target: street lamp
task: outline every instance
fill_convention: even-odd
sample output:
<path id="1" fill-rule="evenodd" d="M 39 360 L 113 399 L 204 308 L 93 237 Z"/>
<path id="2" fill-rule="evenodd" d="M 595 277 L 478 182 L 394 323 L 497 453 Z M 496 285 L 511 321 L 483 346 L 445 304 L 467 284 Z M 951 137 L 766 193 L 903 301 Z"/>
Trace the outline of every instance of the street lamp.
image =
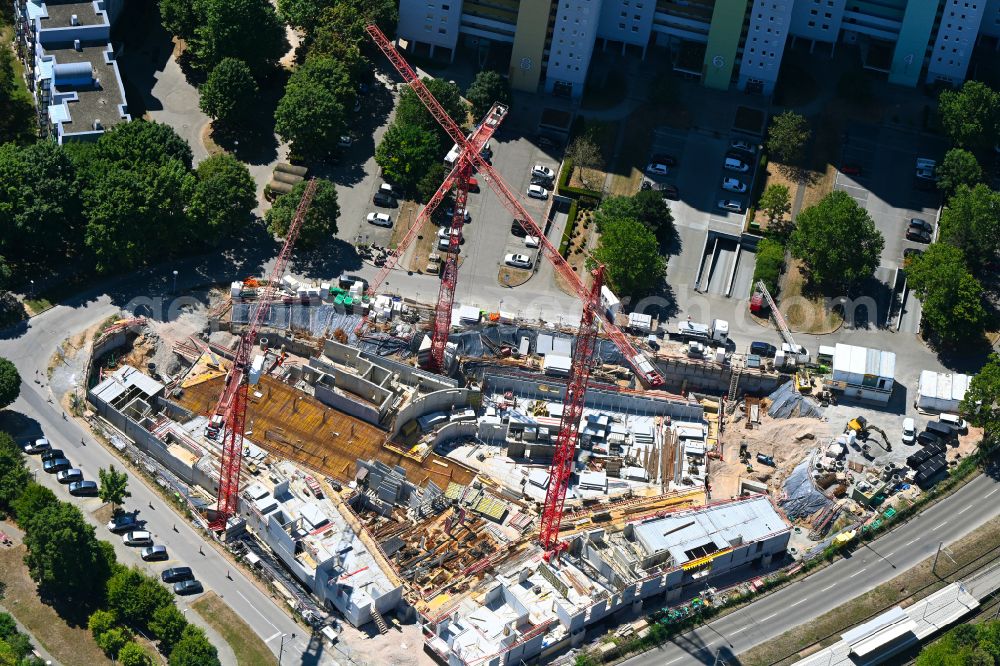
<path id="1" fill-rule="evenodd" d="M 282 634 L 279 649 L 278 662 L 278 666 L 280 666 L 283 653 L 283 647 L 286 637 L 288 637 L 288 634 Z M 295 639 L 296 635 L 297 634 L 293 633 L 289 636 L 291 636 L 291 641 Z"/>
<path id="2" fill-rule="evenodd" d="M 178 273 L 177 269 L 172 271 L 173 277 L 173 293 L 176 294 L 177 288 L 177 281 Z"/>

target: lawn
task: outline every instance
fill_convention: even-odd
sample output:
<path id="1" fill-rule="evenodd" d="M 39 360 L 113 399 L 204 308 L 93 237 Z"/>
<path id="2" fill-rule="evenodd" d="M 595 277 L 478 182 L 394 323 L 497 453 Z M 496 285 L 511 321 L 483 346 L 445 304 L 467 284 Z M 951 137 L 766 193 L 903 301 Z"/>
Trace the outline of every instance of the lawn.
<path id="1" fill-rule="evenodd" d="M 780 281 L 780 290 L 779 307 L 789 327 L 796 332 L 824 334 L 837 330 L 843 323 L 842 316 L 831 310 L 827 310 L 824 297 L 805 293 L 806 280 L 801 270 L 801 262 L 792 259 Z"/>
<path id="2" fill-rule="evenodd" d="M 939 581 L 961 578 L 954 575 L 979 558 L 988 555 L 1000 547 L 1000 519 L 994 519 L 949 547 L 950 557 L 939 557 L 936 574 L 931 571 L 933 557 L 929 557 L 918 565 L 852 601 L 808 623 L 795 628 L 740 655 L 740 663 L 744 666 L 760 666 L 793 663 L 806 653 L 836 642 L 844 630 L 863 622 L 896 605 L 907 606 L 943 587 L 945 583 Z"/>
<path id="3" fill-rule="evenodd" d="M 86 627 L 70 627 L 52 607 L 42 603 L 37 594 L 35 582 L 31 580 L 23 560 L 26 550 L 22 543 L 14 547 L 4 547 L 0 552 L 0 569 L 3 573 L 3 581 L 6 585 L 2 602 L 4 607 L 22 623 L 44 649 L 60 662 L 67 664 L 81 664 L 98 665 L 112 663 L 97 646 Z M 5 526 L 5 530 L 12 534 L 17 532 Z"/>
<path id="4" fill-rule="evenodd" d="M 274 657 L 268 647 L 238 615 L 213 592 L 208 592 L 191 605 L 205 620 L 214 629 L 220 633 L 234 651 L 238 664 L 268 664 L 274 662 Z"/>
<path id="5" fill-rule="evenodd" d="M 34 316 L 53 307 L 53 303 L 45 297 L 40 297 L 36 298 L 28 298 L 24 299 L 23 303 L 29 314 L 29 316 Z"/>

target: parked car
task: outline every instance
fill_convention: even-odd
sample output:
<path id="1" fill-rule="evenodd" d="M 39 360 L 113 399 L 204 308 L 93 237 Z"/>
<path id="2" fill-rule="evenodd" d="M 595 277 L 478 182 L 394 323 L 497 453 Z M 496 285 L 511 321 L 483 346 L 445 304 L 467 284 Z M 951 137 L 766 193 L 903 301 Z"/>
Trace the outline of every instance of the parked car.
<path id="1" fill-rule="evenodd" d="M 540 240 L 538 237 L 530 235 L 526 235 L 523 240 L 526 247 L 531 248 L 538 248 L 540 245 Z"/>
<path id="2" fill-rule="evenodd" d="M 468 182 L 469 192 L 480 192 L 480 187 L 478 181 L 475 177 L 470 177 Z"/>
<path id="3" fill-rule="evenodd" d="M 397 207 L 397 200 L 390 194 L 380 190 L 373 195 L 373 202 L 376 206 L 383 207 Z"/>
<path id="4" fill-rule="evenodd" d="M 758 356 L 770 358 L 775 356 L 777 350 L 774 345 L 760 341 L 753 341 L 750 346 L 750 353 Z"/>
<path id="5" fill-rule="evenodd" d="M 656 176 L 665 176 L 669 174 L 669 167 L 663 163 L 651 162 L 646 166 L 645 171 L 646 174 Z"/>
<path id="6" fill-rule="evenodd" d="M 901 438 L 903 443 L 908 445 L 912 445 L 916 438 L 915 422 L 913 418 L 908 417 L 903 419 L 902 428 L 902 434 Z"/>
<path id="7" fill-rule="evenodd" d="M 679 200 L 679 191 L 676 186 L 669 184 L 659 184 L 659 187 L 654 187 L 653 189 L 661 192 L 662 196 L 667 199 L 674 200 Z"/>
<path id="8" fill-rule="evenodd" d="M 861 167 L 855 164 L 844 164 L 840 169 L 841 173 L 848 175 L 861 175 L 862 171 Z"/>
<path id="9" fill-rule="evenodd" d="M 353 142 L 352 136 L 347 135 L 340 135 L 337 146 L 344 149 L 350 148 Z"/>
<path id="10" fill-rule="evenodd" d="M 453 218 L 454 214 L 454 206 L 445 209 L 445 216 L 449 221 Z M 471 215 L 467 209 L 464 212 L 464 223 L 468 223 L 471 222 Z"/>
<path id="11" fill-rule="evenodd" d="M 194 579 L 193 573 L 190 567 L 181 566 L 166 569 L 161 574 L 161 581 L 168 583 L 172 583 L 186 580 Z"/>
<path id="12" fill-rule="evenodd" d="M 46 450 L 41 453 L 41 460 L 44 462 L 55 459 L 65 457 L 64 452 L 60 449 L 55 449 L 51 448 Z"/>
<path id="13" fill-rule="evenodd" d="M 25 447 L 25 452 L 29 454 L 36 454 L 41 453 L 51 448 L 51 446 L 48 440 L 44 438 L 39 438 Z"/>
<path id="14" fill-rule="evenodd" d="M 62 484 L 68 484 L 83 480 L 83 475 L 82 470 L 75 468 L 70 469 L 58 472 L 56 476 L 58 482 Z"/>
<path id="15" fill-rule="evenodd" d="M 82 480 L 74 482 L 69 485 L 69 493 L 74 496 L 98 496 L 98 485 L 95 481 L 89 480 Z"/>
<path id="16" fill-rule="evenodd" d="M 904 266 L 910 262 L 917 256 L 922 255 L 924 251 L 918 248 L 907 248 L 903 250 Z"/>
<path id="17" fill-rule="evenodd" d="M 392 226 L 391 216 L 385 213 L 371 212 L 367 216 L 368 223 L 384 227 L 391 228 Z"/>
<path id="18" fill-rule="evenodd" d="M 550 168 L 543 165 L 537 164 L 532 167 L 531 174 L 534 176 L 538 176 L 543 177 L 549 179 L 554 179 L 555 175 L 554 170 Z"/>
<path id="19" fill-rule="evenodd" d="M 921 229 L 925 231 L 929 234 L 933 233 L 934 229 L 933 225 L 925 220 L 920 218 L 911 218 L 909 222 L 909 227 Z"/>
<path id="20" fill-rule="evenodd" d="M 722 181 L 721 188 L 731 192 L 741 193 L 746 192 L 747 188 L 746 184 L 737 178 L 731 177 L 725 177 Z"/>
<path id="21" fill-rule="evenodd" d="M 909 227 L 906 233 L 906 239 L 927 244 L 931 243 L 931 237 L 929 233 L 919 228 Z"/>
<path id="22" fill-rule="evenodd" d="M 917 434 L 916 439 L 920 444 L 925 446 L 930 445 L 934 445 L 942 443 L 940 438 L 936 435 L 925 430 Z"/>
<path id="23" fill-rule="evenodd" d="M 53 474 L 61 471 L 70 469 L 72 465 L 68 459 L 64 458 L 57 458 L 43 462 L 43 470 L 47 473 Z"/>
<path id="24" fill-rule="evenodd" d="M 123 535 L 122 539 L 124 544 L 128 546 L 146 546 L 153 545 L 152 535 L 149 531 L 143 530 L 133 530 Z"/>
<path id="25" fill-rule="evenodd" d="M 522 225 L 516 220 L 514 220 L 511 225 L 511 232 L 514 236 L 522 238 L 526 237 L 528 233 Z"/>
<path id="26" fill-rule="evenodd" d="M 527 269 L 531 268 L 532 264 L 531 258 L 526 255 L 520 254 L 507 254 L 504 260 L 506 264 L 514 267 Z"/>
<path id="27" fill-rule="evenodd" d="M 204 589 L 199 580 L 190 579 L 175 583 L 173 587 L 174 593 L 178 595 L 187 595 L 203 593 Z"/>
<path id="28" fill-rule="evenodd" d="M 162 545 L 154 545 L 143 548 L 141 552 L 141 558 L 145 561 L 163 561 L 168 559 L 168 553 L 166 547 Z"/>
<path id="29" fill-rule="evenodd" d="M 674 166 L 677 164 L 677 160 L 675 156 L 668 154 L 656 153 L 651 156 L 650 161 L 651 162 L 664 164 L 668 166 Z"/>
<path id="30" fill-rule="evenodd" d="M 968 429 L 968 423 L 958 415 L 949 413 L 941 413 L 939 416 L 939 421 L 947 424 L 960 433 L 965 433 Z"/>
<path id="31" fill-rule="evenodd" d="M 538 185 L 529 185 L 527 190 L 527 194 L 529 197 L 543 200 L 548 199 L 549 191 L 543 187 Z"/>
<path id="32" fill-rule="evenodd" d="M 728 211 L 737 213 L 742 212 L 742 206 L 741 202 L 734 200 L 719 200 L 717 206 L 721 209 Z"/>
<path id="33" fill-rule="evenodd" d="M 462 237 L 462 232 L 455 230 L 453 231 L 449 226 L 444 226 L 439 229 L 437 234 L 439 241 L 449 242 L 451 235 L 457 236 L 460 243 L 465 241 Z"/>
<path id="34" fill-rule="evenodd" d="M 107 523 L 107 529 L 115 534 L 122 534 L 138 528 L 145 524 L 145 521 L 139 520 L 135 514 L 122 513 L 115 517 Z"/>
<path id="35" fill-rule="evenodd" d="M 731 157 L 726 157 L 724 164 L 724 168 L 731 171 L 741 172 L 745 172 L 749 171 L 749 165 L 741 160 Z"/>
<path id="36" fill-rule="evenodd" d="M 551 179 L 539 176 L 532 176 L 530 183 L 532 185 L 536 185 L 544 187 L 551 187 L 553 180 Z"/>
<path id="37" fill-rule="evenodd" d="M 743 151 L 752 154 L 756 153 L 756 146 L 743 139 L 736 139 L 731 141 L 730 146 L 733 149 Z"/>

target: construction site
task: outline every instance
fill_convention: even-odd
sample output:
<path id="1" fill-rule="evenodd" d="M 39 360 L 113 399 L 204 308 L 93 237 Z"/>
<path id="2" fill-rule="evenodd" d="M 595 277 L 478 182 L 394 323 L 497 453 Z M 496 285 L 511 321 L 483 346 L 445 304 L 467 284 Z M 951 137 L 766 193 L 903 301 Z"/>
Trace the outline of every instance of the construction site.
<path id="1" fill-rule="evenodd" d="M 450 664 L 516 664 L 583 645 L 589 627 L 706 598 L 723 587 L 745 590 L 841 533 L 867 525 L 924 490 L 973 447 L 978 433 L 966 432 L 924 448 L 902 445 L 877 424 L 878 412 L 842 408 L 835 397 L 852 389 L 858 363 L 876 400 L 892 388 L 892 353 L 840 345 L 828 353 L 833 372 L 793 344 L 795 362 L 736 353 L 727 343 L 728 323 L 676 331 L 624 314 L 598 268 L 584 279 L 569 267 L 479 151 L 508 111 L 497 104 L 469 138 L 458 130 L 384 36 L 372 26 L 368 33 L 462 150 L 451 172 L 374 281 L 336 277 L 303 282 L 285 275 L 294 240 L 315 188 L 310 180 L 270 277 L 235 282 L 206 296 L 206 305 L 168 323 L 123 318 L 98 333 L 88 371 L 89 401 L 100 420 L 191 484 L 199 520 L 224 540 L 250 535 L 259 541 L 322 606 L 358 628 L 372 623 L 379 635 L 394 621 L 420 624 L 427 652 Z M 439 298 L 431 305 L 378 292 L 396 261 L 446 195 L 454 197 L 453 229 L 461 230 L 464 198 L 473 166 L 529 233 L 542 237 L 543 253 L 582 300 L 580 327 L 544 326 L 497 312 L 472 312 L 454 302 L 457 252 L 445 253 Z M 877 385 L 868 379 L 873 362 L 879 369 Z"/>

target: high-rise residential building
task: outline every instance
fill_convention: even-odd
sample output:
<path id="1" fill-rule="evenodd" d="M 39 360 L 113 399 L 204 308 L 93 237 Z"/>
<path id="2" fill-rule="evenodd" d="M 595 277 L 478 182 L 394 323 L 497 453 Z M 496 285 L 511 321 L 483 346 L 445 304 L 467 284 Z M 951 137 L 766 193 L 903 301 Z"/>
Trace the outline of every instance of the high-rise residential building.
<path id="1" fill-rule="evenodd" d="M 409 50 L 453 59 L 460 48 L 482 53 L 488 47 L 504 61 L 509 51 L 509 73 L 513 88 L 576 97 L 582 95 L 594 50 L 611 50 L 646 57 L 651 46 L 666 48 L 676 70 L 700 79 L 706 87 L 772 94 L 784 58 L 791 45 L 835 56 L 838 44 L 856 46 L 867 69 L 884 72 L 889 82 L 909 86 L 940 81 L 957 85 L 965 79 L 973 50 L 979 43 L 1000 50 L 1000 0 L 401 0 L 398 36 Z"/>

